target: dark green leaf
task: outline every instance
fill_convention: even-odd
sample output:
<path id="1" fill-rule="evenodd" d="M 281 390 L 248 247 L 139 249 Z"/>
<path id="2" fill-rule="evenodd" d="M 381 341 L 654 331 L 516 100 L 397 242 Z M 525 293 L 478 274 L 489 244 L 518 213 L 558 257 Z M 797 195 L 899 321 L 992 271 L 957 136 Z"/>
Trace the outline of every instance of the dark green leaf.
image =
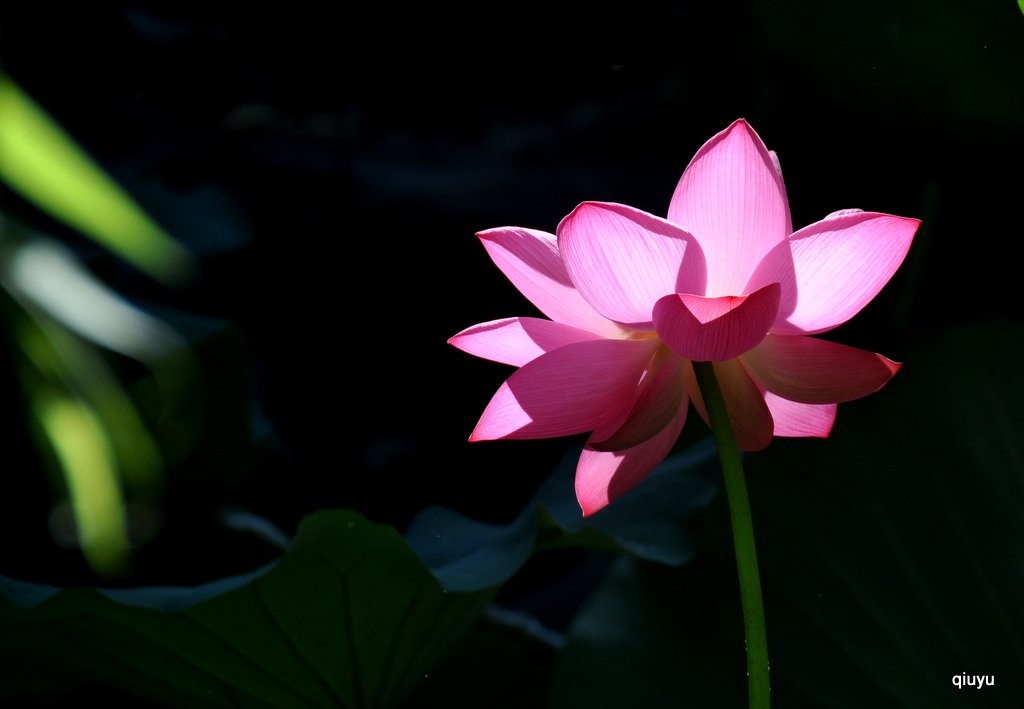
<path id="1" fill-rule="evenodd" d="M 589 531 L 598 531 L 616 546 L 638 557 L 672 565 L 685 564 L 693 557 L 694 541 L 687 525 L 694 515 L 705 508 L 714 498 L 720 488 L 717 459 L 713 439 L 707 436 L 684 451 L 671 456 L 653 471 L 642 484 L 590 518 L 582 518 L 574 494 L 573 480 L 576 458 L 566 461 L 542 487 L 539 494 L 540 502 L 560 528 L 573 535 L 585 534 Z"/>
<path id="2" fill-rule="evenodd" d="M 445 659 L 418 687 L 403 706 L 408 709 L 520 709 L 546 706 L 550 676 L 557 654 L 557 647 L 520 627 L 497 620 L 489 614 L 464 637 Z"/>
<path id="3" fill-rule="evenodd" d="M 416 517 L 405 532 L 410 544 L 447 589 L 466 591 L 492 587 L 509 579 L 520 569 L 535 549 L 574 546 L 610 550 L 623 550 L 642 558 L 669 564 L 684 564 L 693 556 L 694 542 L 686 526 L 691 517 L 709 504 L 718 489 L 717 466 L 713 443 L 709 438 L 683 452 L 671 456 L 638 487 L 589 519 L 584 519 L 575 498 L 573 479 L 578 452 L 568 455 L 516 520 L 506 525 L 484 524 L 447 509 L 429 508 Z"/>
<path id="4" fill-rule="evenodd" d="M 507 525 L 491 525 L 472 520 L 450 509 L 437 507 L 427 508 L 414 519 L 406 533 L 409 542 L 445 588 L 455 591 L 474 590 L 500 585 L 525 564 L 533 550 L 537 528 L 536 515 L 532 505 L 524 510 L 515 521 Z"/>
<path id="5" fill-rule="evenodd" d="M 87 679 L 176 706 L 316 706 L 385 707 L 397 705 L 453 644 L 489 597 L 485 594 L 446 593 L 393 529 L 371 523 L 352 511 L 329 511 L 306 517 L 289 552 L 279 562 L 258 573 L 192 589 L 147 589 L 111 592 L 83 589 L 58 590 L 8 581 L 0 587 L 9 600 L 0 600 L 0 667 L 45 666 L 54 679 Z M 14 686 L 0 680 L 0 692 L 32 691 L 24 681 Z"/>

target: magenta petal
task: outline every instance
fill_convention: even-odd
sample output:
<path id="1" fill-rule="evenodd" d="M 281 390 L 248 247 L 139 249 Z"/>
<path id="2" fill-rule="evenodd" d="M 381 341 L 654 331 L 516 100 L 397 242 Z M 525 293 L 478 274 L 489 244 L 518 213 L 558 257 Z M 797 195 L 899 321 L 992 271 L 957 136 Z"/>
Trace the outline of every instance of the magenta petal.
<path id="1" fill-rule="evenodd" d="M 490 360 L 519 367 L 541 355 L 570 343 L 600 339 L 596 334 L 556 322 L 535 318 L 524 317 L 497 320 L 475 325 L 462 331 L 448 340 L 450 344 L 467 353 Z"/>
<path id="2" fill-rule="evenodd" d="M 621 336 L 621 329 L 597 313 L 575 289 L 563 265 L 554 235 L 536 230 L 517 227 L 503 227 L 482 231 L 477 234 L 492 260 L 517 289 L 543 313 L 553 320 L 609 337 Z"/>
<path id="3" fill-rule="evenodd" d="M 897 372 L 901 365 L 877 354 L 812 337 L 798 336 L 768 335 L 758 347 L 743 356 L 742 361 L 752 377 L 765 389 L 789 400 L 809 404 L 841 403 L 865 396 L 878 390 Z"/>
<path id="4" fill-rule="evenodd" d="M 661 348 L 653 358 L 640 385 L 641 394 L 623 422 L 613 421 L 604 429 L 595 430 L 588 443 L 594 450 L 613 451 L 622 450 L 633 447 L 647 440 L 664 428 L 685 401 L 685 390 L 683 380 L 683 360 L 665 348 Z"/>
<path id="5" fill-rule="evenodd" d="M 744 292 L 748 279 L 765 255 L 792 231 L 789 209 L 780 169 L 759 137 L 745 121 L 738 120 L 704 144 L 687 167 L 674 192 L 667 217 L 693 235 L 702 248 L 708 265 L 706 295 L 724 295 Z"/>
<path id="6" fill-rule="evenodd" d="M 766 391 L 764 394 L 765 402 L 771 413 L 774 424 L 774 435 L 782 437 L 813 437 L 828 438 L 836 418 L 837 404 L 809 404 L 793 402 Z"/>
<path id="7" fill-rule="evenodd" d="M 756 346 L 764 337 L 775 320 L 781 291 L 778 283 L 767 285 L 751 294 L 744 296 L 705 297 L 687 294 L 668 295 L 658 300 L 654 309 L 654 325 L 661 338 L 673 351 L 693 361 L 722 361 L 734 358 Z"/>
<path id="8" fill-rule="evenodd" d="M 737 445 L 741 450 L 748 451 L 762 450 L 769 445 L 773 436 L 774 425 L 771 413 L 760 390 L 738 359 L 721 362 L 715 362 L 713 366 L 723 395 Z M 687 392 L 702 419 L 710 426 L 710 422 L 691 366 L 684 370 Z"/>
<path id="9" fill-rule="evenodd" d="M 662 430 L 642 443 L 619 451 L 602 451 L 589 446 L 584 448 L 578 463 L 575 483 L 577 498 L 584 516 L 590 516 L 636 486 L 669 454 L 685 423 L 687 403 L 684 398 L 682 404 Z"/>
<path id="10" fill-rule="evenodd" d="M 624 205 L 589 202 L 580 205 L 558 225 L 558 247 L 572 282 L 587 301 L 606 318 L 641 329 L 650 329 L 652 320 L 652 310 L 657 299 L 669 293 L 686 292 L 704 292 L 704 260 L 696 243 L 688 233 L 663 219 Z"/>
<path id="11" fill-rule="evenodd" d="M 827 331 L 850 319 L 877 295 L 903 261 L 919 224 L 918 220 L 876 213 L 845 210 L 798 231 L 764 258 L 747 284 L 747 288 L 756 288 L 766 283 L 781 282 L 783 290 L 778 319 L 771 331 L 781 334 L 813 334 Z"/>
<path id="12" fill-rule="evenodd" d="M 514 373 L 497 391 L 486 408 L 469 440 L 548 438 L 591 431 L 625 414 L 634 404 L 638 382 L 657 345 L 656 340 L 630 340 L 601 339 L 568 344 L 530 361 Z"/>

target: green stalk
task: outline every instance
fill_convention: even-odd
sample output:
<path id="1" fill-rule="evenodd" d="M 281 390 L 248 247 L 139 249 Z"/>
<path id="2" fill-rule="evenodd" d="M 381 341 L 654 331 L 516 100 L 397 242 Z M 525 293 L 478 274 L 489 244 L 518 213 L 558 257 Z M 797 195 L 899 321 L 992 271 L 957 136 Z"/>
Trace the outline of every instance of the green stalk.
<path id="1" fill-rule="evenodd" d="M 769 667 L 765 619 L 757 561 L 752 518 L 743 468 L 724 400 L 711 362 L 692 362 L 714 435 L 723 473 L 732 526 L 744 620 L 748 674 L 749 706 L 753 709 L 768 709 L 770 705 Z"/>

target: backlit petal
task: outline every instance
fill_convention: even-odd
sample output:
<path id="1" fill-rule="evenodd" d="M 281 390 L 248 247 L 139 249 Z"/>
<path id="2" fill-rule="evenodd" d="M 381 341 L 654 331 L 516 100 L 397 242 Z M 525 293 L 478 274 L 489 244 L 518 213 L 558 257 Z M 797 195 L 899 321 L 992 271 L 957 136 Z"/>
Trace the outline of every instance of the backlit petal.
<path id="1" fill-rule="evenodd" d="M 640 340 L 599 339 L 568 344 L 538 357 L 521 367 L 494 394 L 469 440 L 548 438 L 591 431 L 623 415 L 635 402 L 638 382 L 657 345 L 656 339 Z"/>
<path id="2" fill-rule="evenodd" d="M 865 396 L 878 390 L 892 378 L 901 365 L 877 354 L 812 337 L 800 336 L 768 335 L 760 345 L 743 356 L 742 361 L 750 374 L 763 388 L 789 400 L 810 404 L 841 403 Z"/>
<path id="3" fill-rule="evenodd" d="M 713 366 L 724 398 L 737 445 L 741 450 L 748 451 L 762 450 L 770 444 L 773 434 L 773 423 L 772 416 L 759 389 L 747 373 L 738 359 L 734 359 L 723 362 L 715 362 Z M 687 391 L 701 418 L 710 426 L 710 421 L 692 367 L 686 367 L 684 371 Z"/>
<path id="4" fill-rule="evenodd" d="M 558 228 L 558 246 L 570 278 L 583 297 L 600 313 L 609 319 L 641 329 L 651 328 L 653 307 L 658 298 L 670 293 L 685 292 L 704 292 L 704 259 L 692 237 L 677 226 L 640 210 L 617 204 L 588 202 L 580 205 L 561 222 Z"/>
<path id="5" fill-rule="evenodd" d="M 743 293 L 749 278 L 766 253 L 791 234 L 791 224 L 788 203 L 780 171 L 760 138 L 744 120 L 738 120 L 704 144 L 687 167 L 674 192 L 668 212 L 669 219 L 693 235 L 703 250 L 707 263 L 707 289 L 701 294 L 716 296 Z"/>
<path id="6" fill-rule="evenodd" d="M 919 220 L 869 212 L 849 211 L 838 213 L 798 231 L 768 254 L 757 268 L 747 287 L 756 288 L 766 283 L 780 282 L 783 289 L 778 318 L 771 331 L 783 334 L 813 334 L 827 331 L 850 319 L 877 295 L 903 261 L 919 224 Z"/>
<path id="7" fill-rule="evenodd" d="M 640 394 L 624 422 L 614 421 L 601 429 L 595 430 L 588 443 L 595 450 L 616 451 L 633 447 L 650 438 L 665 427 L 685 401 L 685 390 L 683 380 L 683 360 L 666 348 L 661 348 L 652 359 L 639 388 Z"/>
<path id="8" fill-rule="evenodd" d="M 620 451 L 600 451 L 588 446 L 584 448 L 578 463 L 575 482 L 577 498 L 584 516 L 592 515 L 637 485 L 668 455 L 682 430 L 686 416 L 687 405 L 685 399 L 680 407 L 661 431 L 643 443 Z"/>
<path id="9" fill-rule="evenodd" d="M 585 301 L 572 284 L 560 257 L 554 235 L 536 230 L 517 227 L 503 227 L 482 231 L 477 234 L 492 260 L 520 292 L 542 312 L 552 320 L 610 337 L 621 336 L 621 329 L 600 315 Z"/>
<path id="10" fill-rule="evenodd" d="M 807 404 L 795 402 L 782 398 L 766 390 L 764 397 L 774 422 L 774 435 L 784 437 L 828 437 L 835 421 L 838 404 Z"/>
<path id="11" fill-rule="evenodd" d="M 722 361 L 734 358 L 756 346 L 765 336 L 775 319 L 780 295 L 779 284 L 770 284 L 747 296 L 729 296 L 710 298 L 686 294 L 669 295 L 659 299 L 654 308 L 654 325 L 661 338 L 673 351 L 693 361 Z"/>
<path id="12" fill-rule="evenodd" d="M 599 335 L 563 324 L 537 318 L 522 317 L 497 320 L 479 324 L 466 329 L 449 339 L 449 343 L 467 353 L 487 359 L 519 367 L 545 353 L 571 343 L 599 339 Z"/>

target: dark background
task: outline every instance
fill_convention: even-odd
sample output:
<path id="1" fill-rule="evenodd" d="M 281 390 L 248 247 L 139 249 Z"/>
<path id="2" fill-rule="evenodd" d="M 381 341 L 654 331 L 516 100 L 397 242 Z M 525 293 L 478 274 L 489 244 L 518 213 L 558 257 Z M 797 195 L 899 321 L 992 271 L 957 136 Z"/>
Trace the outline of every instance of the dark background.
<path id="1" fill-rule="evenodd" d="M 164 531 L 142 554 L 134 582 L 193 582 L 250 568 L 270 554 L 213 531 L 216 510 L 235 504 L 267 517 L 290 534 L 303 513 L 326 507 L 350 507 L 400 528 L 425 504 L 446 504 L 492 522 L 511 520 L 566 450 L 567 441 L 466 444 L 476 418 L 509 369 L 456 352 L 444 340 L 475 322 L 534 312 L 489 261 L 472 234 L 495 225 L 520 225 L 550 230 L 583 199 L 618 201 L 664 215 L 676 180 L 699 145 L 738 117 L 746 117 L 781 160 L 797 229 L 837 209 L 857 207 L 925 220 L 905 265 L 877 300 L 833 339 L 901 359 L 910 341 L 959 323 L 1020 317 L 1016 249 L 1024 125 L 1024 19 L 1012 1 L 843 3 L 764 2 L 629 4 L 607 13 L 588 6 L 453 10 L 339 5 L 330 12 L 295 5 L 219 10 L 191 4 L 103 6 L 5 2 L 0 8 L 0 60 L 8 71 L 175 236 L 200 256 L 203 270 L 189 286 L 163 289 L 3 189 L 6 212 L 67 242 L 112 287 L 153 311 L 200 317 L 229 329 L 234 345 L 209 361 L 207 377 L 234 381 L 248 410 L 253 455 L 196 470 L 171 470 Z M 10 371 L 3 375 L 7 491 L 2 495 L 3 573 L 50 582 L 90 581 L 76 555 L 52 545 L 44 523 L 53 498 L 23 424 L 17 384 Z"/>

